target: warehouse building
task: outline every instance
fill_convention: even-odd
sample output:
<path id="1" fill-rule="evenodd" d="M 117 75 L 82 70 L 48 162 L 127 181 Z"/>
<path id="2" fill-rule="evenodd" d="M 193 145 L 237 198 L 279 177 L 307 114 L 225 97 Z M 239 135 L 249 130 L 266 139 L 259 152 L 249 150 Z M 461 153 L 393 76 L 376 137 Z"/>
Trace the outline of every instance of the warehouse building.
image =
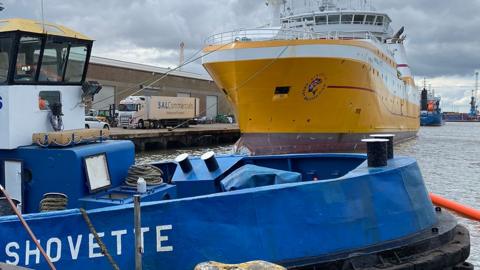
<path id="1" fill-rule="evenodd" d="M 165 68 L 98 57 L 91 57 L 89 68 L 87 75 L 87 80 L 94 81 L 98 81 L 103 87 L 100 93 L 96 96 L 90 108 L 97 110 L 108 110 L 110 105 L 114 104 L 118 105 L 121 100 L 130 95 L 180 96 L 196 97 L 200 99 L 200 116 L 205 116 L 209 119 L 214 119 L 218 114 L 228 115 L 233 114 L 233 109 L 223 93 L 219 89 L 208 75 L 199 74 L 182 71 L 174 71 L 165 76 L 165 74 L 171 70 Z M 156 80 L 160 80 L 153 84 Z"/>

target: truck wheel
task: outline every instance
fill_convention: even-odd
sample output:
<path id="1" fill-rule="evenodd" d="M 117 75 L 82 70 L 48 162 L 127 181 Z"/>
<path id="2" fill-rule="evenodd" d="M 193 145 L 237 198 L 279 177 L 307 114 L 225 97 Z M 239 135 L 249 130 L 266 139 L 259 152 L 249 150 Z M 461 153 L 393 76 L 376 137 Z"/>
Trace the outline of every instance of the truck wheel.
<path id="1" fill-rule="evenodd" d="M 140 129 L 144 129 L 145 128 L 144 121 L 143 120 L 139 120 L 138 124 L 138 128 Z"/>
<path id="2" fill-rule="evenodd" d="M 158 121 L 154 121 L 154 127 L 155 129 L 159 129 L 160 127 L 160 122 Z"/>
<path id="3" fill-rule="evenodd" d="M 149 128 L 151 129 L 155 129 L 156 127 L 156 125 L 154 121 L 149 121 Z"/>
<path id="4" fill-rule="evenodd" d="M 90 128 L 88 124 L 85 124 L 85 129 L 89 129 Z"/>

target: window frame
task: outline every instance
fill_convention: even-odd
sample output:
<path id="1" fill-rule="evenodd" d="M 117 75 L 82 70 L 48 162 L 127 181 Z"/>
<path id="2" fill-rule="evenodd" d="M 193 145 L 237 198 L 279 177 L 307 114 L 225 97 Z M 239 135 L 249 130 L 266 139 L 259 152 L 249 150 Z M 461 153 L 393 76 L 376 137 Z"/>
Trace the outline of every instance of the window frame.
<path id="1" fill-rule="evenodd" d="M 346 14 L 341 14 L 340 20 L 340 24 L 345 25 L 349 25 L 353 24 L 354 14 L 350 13 L 344 13 Z M 343 20 L 345 19 L 342 18 L 350 16 L 351 18 L 349 22 Z"/>
<path id="2" fill-rule="evenodd" d="M 10 62 L 8 78 L 7 82 L 1 83 L 0 84 L 17 85 L 57 85 L 76 86 L 81 85 L 85 82 L 90 62 L 92 48 L 93 44 L 93 40 L 85 40 L 59 36 L 34 33 L 19 31 L 0 33 L 0 37 L 9 36 L 14 36 L 13 41 L 14 43 L 11 49 L 11 54 L 16 57 L 11 57 Z M 14 78 L 15 72 L 12 71 L 17 62 L 20 38 L 24 35 L 40 38 L 42 43 L 37 70 L 36 72 L 34 81 L 15 81 Z M 66 42 L 69 44 L 67 54 L 67 61 L 63 69 L 62 80 L 61 82 L 53 82 L 55 81 L 47 82 L 39 81 L 40 70 L 42 66 L 44 52 L 47 38 L 53 38 L 53 40 L 60 42 Z M 69 60 L 70 48 L 72 44 L 81 45 L 85 45 L 87 49 L 86 59 L 81 81 L 79 82 L 64 82 L 67 68 Z"/>
<path id="3" fill-rule="evenodd" d="M 15 58 L 11 56 L 16 56 L 15 44 L 16 45 L 17 44 L 17 40 L 15 34 L 11 32 L 3 32 L 5 33 L 0 33 L 0 38 L 10 38 L 12 43 L 9 49 L 8 70 L 6 79 L 4 81 L 0 81 L 0 85 L 6 85 L 10 84 L 11 78 L 13 77 L 12 70 L 14 66 L 14 62 L 16 62 L 16 59 L 12 59 Z"/>

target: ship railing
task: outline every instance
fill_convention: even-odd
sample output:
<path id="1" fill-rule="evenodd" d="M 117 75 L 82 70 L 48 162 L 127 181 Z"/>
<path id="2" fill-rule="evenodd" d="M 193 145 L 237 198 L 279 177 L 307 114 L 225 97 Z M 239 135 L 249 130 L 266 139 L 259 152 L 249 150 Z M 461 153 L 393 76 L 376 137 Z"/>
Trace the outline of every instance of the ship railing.
<path id="1" fill-rule="evenodd" d="M 278 40 L 321 40 L 319 39 L 328 40 L 347 40 L 352 39 L 371 40 L 376 43 L 381 44 L 377 37 L 370 32 L 342 32 L 338 31 L 320 32 L 314 32 L 294 30 L 290 29 L 268 28 L 257 28 L 255 29 L 245 29 L 220 33 L 211 36 L 206 39 L 205 44 L 210 46 L 219 45 L 223 45 L 235 42 L 271 41 Z"/>

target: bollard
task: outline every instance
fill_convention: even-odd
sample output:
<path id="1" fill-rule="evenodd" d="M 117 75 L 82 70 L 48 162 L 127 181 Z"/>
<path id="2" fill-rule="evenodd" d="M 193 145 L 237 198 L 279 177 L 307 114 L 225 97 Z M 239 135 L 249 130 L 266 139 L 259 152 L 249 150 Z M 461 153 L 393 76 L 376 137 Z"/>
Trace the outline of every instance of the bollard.
<path id="1" fill-rule="evenodd" d="M 388 160 L 390 160 L 394 158 L 394 139 L 395 135 L 393 134 L 372 134 L 374 135 L 370 135 L 370 137 L 378 139 L 388 139 L 389 141 L 387 145 L 387 156 Z"/>
<path id="2" fill-rule="evenodd" d="M 213 172 L 219 169 L 219 166 L 217 161 L 215 157 L 215 153 L 213 151 L 209 151 L 201 156 L 201 158 L 205 163 L 205 164 L 210 172 Z"/>
<path id="3" fill-rule="evenodd" d="M 182 170 L 184 173 L 188 173 L 192 171 L 193 169 L 189 159 L 189 154 L 188 156 L 187 152 L 176 157 L 175 160 L 180 166 Z"/>
<path id="4" fill-rule="evenodd" d="M 389 140 L 385 139 L 364 139 L 361 141 L 367 143 L 368 166 L 373 168 L 378 167 L 382 167 L 387 166 L 387 144 Z"/>

